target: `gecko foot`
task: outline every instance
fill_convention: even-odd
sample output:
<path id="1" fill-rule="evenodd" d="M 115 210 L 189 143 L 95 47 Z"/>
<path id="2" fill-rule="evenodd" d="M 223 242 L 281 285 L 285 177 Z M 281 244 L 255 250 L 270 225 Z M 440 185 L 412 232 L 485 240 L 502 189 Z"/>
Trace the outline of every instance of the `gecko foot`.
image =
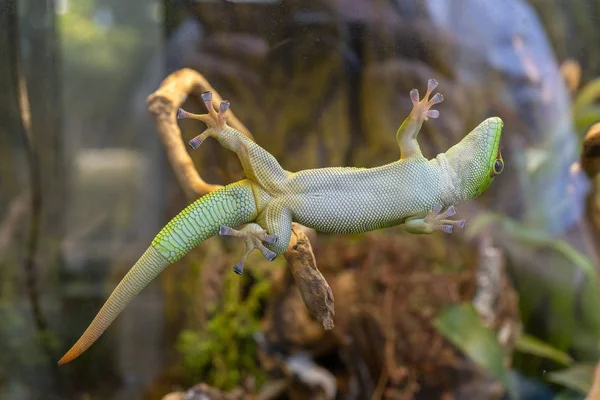
<path id="1" fill-rule="evenodd" d="M 217 113 L 212 104 L 212 92 L 208 91 L 203 93 L 201 96 L 203 102 L 208 111 L 208 114 L 197 114 L 191 113 L 179 108 L 176 115 L 177 119 L 196 119 L 205 123 L 209 129 L 212 128 L 219 128 L 221 129 L 225 127 L 227 122 L 226 113 L 230 106 L 229 101 L 221 101 L 219 108 L 219 112 Z M 197 149 L 208 136 L 206 131 L 195 137 L 189 141 L 189 146 L 193 149 Z"/>
<path id="2" fill-rule="evenodd" d="M 449 206 L 446 211 L 440 214 L 442 210 L 442 206 L 440 204 L 436 204 L 431 212 L 427 214 L 424 220 L 425 224 L 430 226 L 429 227 L 434 230 L 440 230 L 446 233 L 452 233 L 454 228 L 455 227 L 464 228 L 466 221 L 464 220 L 450 220 L 447 218 L 456 215 L 456 210 L 454 206 Z"/>
<path id="3" fill-rule="evenodd" d="M 247 256 L 255 249 L 259 249 L 263 255 L 267 260 L 271 261 L 278 255 L 264 246 L 262 242 L 273 244 L 277 242 L 277 236 L 268 235 L 266 231 L 256 223 L 249 223 L 241 229 L 237 230 L 227 226 L 221 226 L 219 232 L 220 235 L 225 236 L 231 236 L 243 238 L 246 245 L 246 251 L 240 260 L 235 265 L 233 269 L 236 274 L 243 274 L 244 264 Z"/>
<path id="4" fill-rule="evenodd" d="M 439 118 L 439 111 L 429 109 L 434 105 L 443 102 L 443 97 L 441 93 L 436 93 L 430 100 L 430 96 L 433 90 L 438 86 L 438 82 L 434 79 L 430 79 L 428 82 L 427 91 L 422 100 L 419 100 L 419 93 L 417 89 L 412 89 L 410 92 L 410 97 L 413 103 L 413 110 L 412 110 L 421 121 L 426 121 L 430 118 Z"/>

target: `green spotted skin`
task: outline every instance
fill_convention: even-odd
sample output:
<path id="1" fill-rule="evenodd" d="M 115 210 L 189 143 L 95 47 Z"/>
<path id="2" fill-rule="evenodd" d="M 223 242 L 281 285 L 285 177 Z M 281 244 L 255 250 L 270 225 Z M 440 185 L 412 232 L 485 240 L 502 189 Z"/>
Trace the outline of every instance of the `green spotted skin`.
<path id="1" fill-rule="evenodd" d="M 257 209 L 252 188 L 252 183 L 247 180 L 243 180 L 223 187 L 200 198 L 188 206 L 175 217 L 160 231 L 152 242 L 152 246 L 170 262 L 172 263 L 178 260 L 203 241 L 217 234 L 221 225 L 236 227 L 253 221 L 257 215 Z"/>

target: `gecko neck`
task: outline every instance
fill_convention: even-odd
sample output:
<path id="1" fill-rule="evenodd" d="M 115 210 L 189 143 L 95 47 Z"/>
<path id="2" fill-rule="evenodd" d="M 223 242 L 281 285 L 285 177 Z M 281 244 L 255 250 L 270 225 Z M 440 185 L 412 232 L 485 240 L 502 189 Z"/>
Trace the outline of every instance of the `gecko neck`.
<path id="1" fill-rule="evenodd" d="M 460 175 L 457 170 L 452 164 L 445 153 L 440 153 L 431 161 L 437 163 L 440 170 L 442 180 L 445 184 L 442 192 L 444 194 L 442 202 L 449 205 L 462 203 L 467 200 L 464 192 L 460 190 L 461 186 L 463 183 Z"/>

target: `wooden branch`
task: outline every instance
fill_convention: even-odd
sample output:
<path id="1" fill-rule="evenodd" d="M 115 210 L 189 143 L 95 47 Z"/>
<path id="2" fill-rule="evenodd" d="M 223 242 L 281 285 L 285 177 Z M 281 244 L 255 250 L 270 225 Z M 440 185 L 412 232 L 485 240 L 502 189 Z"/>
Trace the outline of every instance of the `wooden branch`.
<path id="1" fill-rule="evenodd" d="M 188 68 L 184 68 L 169 75 L 155 92 L 148 97 L 147 102 L 148 110 L 152 114 L 157 130 L 170 162 L 180 184 L 189 198 L 194 200 L 199 197 L 221 187 L 204 181 L 196 169 L 183 141 L 181 135 L 181 131 L 177 123 L 176 114 L 178 109 L 190 95 L 200 96 L 204 91 L 211 91 L 213 104 L 218 107 L 222 98 L 201 74 Z M 284 255 L 295 279 L 305 304 L 314 317 L 321 322 L 326 330 L 333 328 L 334 305 L 332 292 L 324 277 L 317 268 L 314 255 L 309 241 L 299 224 L 293 224 L 293 234 L 287 251 Z M 235 116 L 230 109 L 227 123 L 252 139 L 250 132 Z"/>
<path id="2" fill-rule="evenodd" d="M 294 223 L 292 235 L 288 249 L 284 254 L 299 290 L 304 303 L 314 317 L 323 325 L 324 329 L 329 330 L 334 327 L 334 300 L 333 293 L 323 276 L 317 268 L 316 261 L 308 238 L 299 224 Z"/>

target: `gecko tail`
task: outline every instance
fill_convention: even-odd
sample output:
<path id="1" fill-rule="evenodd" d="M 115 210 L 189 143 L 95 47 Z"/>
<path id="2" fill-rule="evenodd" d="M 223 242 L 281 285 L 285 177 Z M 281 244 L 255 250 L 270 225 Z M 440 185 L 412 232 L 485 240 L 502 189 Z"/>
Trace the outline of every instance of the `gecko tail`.
<path id="1" fill-rule="evenodd" d="M 241 180 L 214 191 L 196 200 L 171 220 L 157 235 L 150 246 L 125 276 L 112 293 L 85 332 L 67 353 L 58 361 L 59 365 L 72 361 L 89 348 L 102 334 L 135 296 L 168 266 L 181 258 L 200 243 L 219 233 L 221 226 L 239 226 L 254 221 L 257 216 L 253 185 L 249 180 Z"/>
<path id="2" fill-rule="evenodd" d="M 171 264 L 158 250 L 150 246 L 126 275 L 112 293 L 92 322 L 83 334 L 66 354 L 59 360 L 58 365 L 62 365 L 75 359 L 88 349 L 102 334 L 135 296 L 168 266 Z"/>

